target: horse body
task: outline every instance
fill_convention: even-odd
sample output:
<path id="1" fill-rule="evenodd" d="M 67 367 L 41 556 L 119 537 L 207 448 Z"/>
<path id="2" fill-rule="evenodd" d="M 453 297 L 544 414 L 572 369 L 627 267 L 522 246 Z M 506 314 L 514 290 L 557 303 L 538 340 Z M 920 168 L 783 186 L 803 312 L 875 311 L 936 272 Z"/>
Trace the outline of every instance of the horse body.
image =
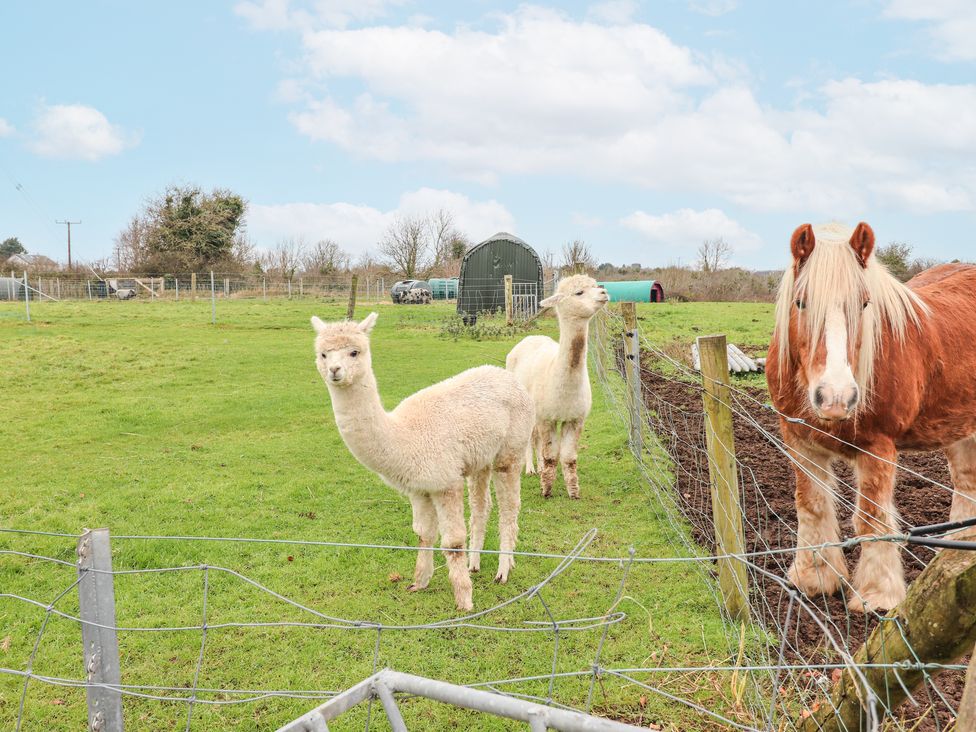
<path id="1" fill-rule="evenodd" d="M 846 242 L 825 242 L 837 251 L 821 253 L 839 258 L 829 266 L 816 261 L 810 271 L 804 272 L 816 244 L 812 227 L 800 227 L 793 236 L 794 266 L 784 279 L 766 370 L 771 399 L 781 415 L 803 418 L 807 425 L 779 419 L 783 438 L 795 458 L 798 552 L 789 573 L 790 580 L 807 594 L 836 592 L 849 579 L 845 560 L 839 547 L 803 548 L 840 541 L 840 531 L 835 510 L 836 482 L 831 463 L 838 458 L 854 466 L 859 490 L 852 521 L 857 537 L 881 536 L 899 531 L 893 496 L 898 451 L 946 449 L 955 488 L 950 519 L 955 520 L 976 516 L 976 281 L 976 266 L 954 264 L 933 267 L 902 286 L 870 259 L 874 233 L 863 223 Z M 849 604 L 852 609 L 888 609 L 904 599 L 905 585 L 898 547 L 890 542 L 863 543 Z M 836 282 L 817 289 L 809 279 L 835 266 L 855 268 L 847 281 L 864 292 L 851 294 Z M 837 300 L 826 312 L 823 324 L 805 322 L 808 296 Z M 869 347 L 866 338 L 874 338 L 870 365 L 858 361 Z M 837 365 L 842 361 L 848 368 L 849 384 Z M 863 309 L 844 304 L 863 297 Z M 832 337 L 835 354 L 827 353 Z M 868 312 L 878 298 L 879 309 Z M 805 228 L 805 240 L 796 240 Z"/>

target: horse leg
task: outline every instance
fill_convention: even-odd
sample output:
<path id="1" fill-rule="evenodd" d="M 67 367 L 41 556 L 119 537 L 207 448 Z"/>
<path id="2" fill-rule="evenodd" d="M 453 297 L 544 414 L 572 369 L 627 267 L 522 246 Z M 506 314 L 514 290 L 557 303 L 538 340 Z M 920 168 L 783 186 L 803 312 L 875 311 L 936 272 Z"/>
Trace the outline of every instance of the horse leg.
<path id="1" fill-rule="evenodd" d="M 584 424 L 583 418 L 563 423 L 561 432 L 559 454 L 564 480 L 570 499 L 580 499 L 580 494 L 577 467 L 577 460 L 578 444 Z"/>
<path id="2" fill-rule="evenodd" d="M 515 562 L 514 555 L 518 531 L 518 519 L 520 508 L 520 467 L 514 458 L 510 462 L 503 459 L 496 464 L 494 475 L 495 490 L 499 508 L 499 553 L 498 571 L 495 578 L 496 582 L 505 583 Z"/>
<path id="3" fill-rule="evenodd" d="M 454 485 L 440 493 L 432 494 L 431 499 L 436 511 L 442 546 L 447 562 L 449 576 L 458 610 L 469 611 L 473 609 L 471 577 L 465 560 L 464 483 L 461 479 Z"/>
<path id="4" fill-rule="evenodd" d="M 433 572 L 433 554 L 431 549 L 437 537 L 437 515 L 430 496 L 426 494 L 410 493 L 408 495 L 413 511 L 413 530 L 418 536 L 421 549 L 418 553 L 415 568 L 413 583 L 408 587 L 408 591 L 413 592 L 427 588 Z"/>
<path id="5" fill-rule="evenodd" d="M 469 479 L 469 500 L 470 510 L 468 568 L 471 573 L 480 571 L 480 552 L 483 548 L 488 517 L 490 513 L 492 504 L 489 487 L 490 469 L 484 469 L 473 473 Z"/>
<path id="6" fill-rule="evenodd" d="M 893 494 L 898 453 L 893 443 L 872 444 L 871 454 L 860 453 L 856 459 L 858 490 L 857 506 L 853 518 L 855 533 L 859 539 L 896 533 L 898 529 L 898 514 L 893 502 Z M 861 544 L 861 555 L 854 577 L 855 594 L 848 599 L 848 608 L 853 611 L 884 610 L 893 608 L 905 598 L 906 588 L 899 546 L 893 541 L 869 541 Z"/>
<path id="7" fill-rule="evenodd" d="M 787 575 L 790 582 L 807 595 L 834 594 L 849 577 L 847 566 L 842 550 L 837 546 L 808 549 L 803 548 L 840 543 L 840 529 L 835 510 L 836 480 L 831 464 L 831 453 L 813 449 L 802 442 L 790 445 L 798 454 L 793 464 L 796 480 L 795 498 L 798 521 L 796 557 Z"/>
<path id="8" fill-rule="evenodd" d="M 555 481 L 558 458 L 559 446 L 557 430 L 558 426 L 554 423 L 545 422 L 538 426 L 542 457 L 542 465 L 540 475 L 540 480 L 542 496 L 547 498 L 551 496 L 553 485 Z"/>
<path id="9" fill-rule="evenodd" d="M 971 518 L 976 517 L 976 434 L 957 442 L 946 449 L 954 490 L 952 503 L 950 511 L 950 521 L 960 521 Z M 952 538 L 976 538 L 976 527 L 956 534 Z"/>

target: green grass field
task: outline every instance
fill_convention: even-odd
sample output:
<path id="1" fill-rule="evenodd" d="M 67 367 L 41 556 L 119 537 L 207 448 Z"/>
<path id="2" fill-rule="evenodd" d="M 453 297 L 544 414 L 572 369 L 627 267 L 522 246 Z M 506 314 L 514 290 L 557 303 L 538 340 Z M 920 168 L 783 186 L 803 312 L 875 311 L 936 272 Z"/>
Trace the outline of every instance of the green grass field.
<path id="1" fill-rule="evenodd" d="M 409 504 L 351 458 L 335 428 L 326 389 L 314 367 L 310 315 L 338 319 L 345 306 L 310 300 L 219 302 L 217 326 L 210 325 L 210 302 L 32 303 L 33 323 L 24 322 L 22 304 L 0 303 L 0 370 L 4 383 L 0 429 L 0 527 L 77 534 L 85 527 L 109 527 L 114 535 L 175 535 L 287 539 L 414 546 Z M 206 565 L 231 569 L 321 614 L 394 625 L 427 623 L 456 616 L 442 557 L 427 592 L 407 594 L 415 554 L 403 550 L 115 538 L 113 556 L 115 570 Z M 637 471 L 626 445 L 626 429 L 597 385 L 580 455 L 582 501 L 570 502 L 558 483 L 554 499 L 542 500 L 536 476 L 524 479 L 519 551 L 566 554 L 591 527 L 599 531 L 587 553 L 593 556 L 671 556 L 674 530 Z M 209 630 L 198 686 L 212 689 L 343 690 L 373 672 L 376 630 L 229 627 Z M 701 569 L 684 564 L 634 565 L 619 606 L 628 618 L 610 628 L 601 663 L 609 667 L 703 664 L 727 659 L 728 638 Z M 553 664 L 553 631 L 509 632 L 452 627 L 444 630 L 387 630 L 380 635 L 379 665 L 460 683 L 548 674 Z M 373 340 L 373 363 L 387 408 L 418 389 L 475 365 L 500 362 L 520 336 L 481 341 L 441 337 L 449 306 L 398 307 L 382 304 Z M 117 623 L 137 628 L 201 624 L 202 571 L 116 576 Z M 769 334 L 770 305 L 669 304 L 641 309 L 641 327 L 655 342 L 689 341 L 697 334 L 724 330 L 739 345 L 761 346 Z M 122 683 L 186 688 L 191 685 L 202 639 L 199 631 L 121 632 Z M 600 616 L 609 610 L 622 576 L 621 565 L 577 562 L 542 592 L 557 619 Z M 210 570 L 207 624 L 316 620 L 311 616 L 224 572 Z M 604 678 L 593 700 L 597 713 L 656 722 L 669 730 L 715 729 L 698 714 L 636 687 Z M 250 703 L 194 706 L 192 730 L 272 730 L 315 706 L 319 701 L 271 698 Z M 85 726 L 85 691 L 33 681 L 27 691 L 23 730 L 74 730 Z M 73 569 L 7 553 L 0 555 L 0 591 L 49 603 L 74 582 Z M 44 609 L 0 596 L 0 668 L 25 670 L 45 614 Z M 78 624 L 52 615 L 35 656 L 33 673 L 73 679 L 83 675 Z M 508 586 L 493 585 L 495 558 L 488 554 L 475 581 L 475 609 L 485 609 L 532 587 L 556 566 L 558 560 L 520 557 Z M 517 725 L 414 700 L 402 705 L 410 729 L 522 729 Z M 126 730 L 184 729 L 188 705 L 126 697 Z M 560 633 L 557 672 L 590 668 L 602 630 Z M 0 548 L 74 561 L 73 538 L 1 533 Z M 728 678 L 672 678 L 667 689 L 719 710 L 726 706 Z M 539 600 L 531 598 L 482 619 L 492 625 L 523 629 L 549 618 Z M 23 678 L 0 673 L 0 729 L 14 729 Z M 581 707 L 589 678 L 556 680 L 554 700 Z M 365 708 L 341 716 L 333 730 L 362 729 Z M 525 682 L 505 689 L 546 697 L 546 682 Z M 59 599 L 56 609 L 77 615 L 76 592 Z M 493 511 L 486 548 L 497 549 L 497 513 Z M 555 320 L 542 320 L 536 329 L 555 335 Z M 218 693 L 205 699 L 230 701 L 238 697 Z M 372 728 L 388 728 L 380 712 Z"/>

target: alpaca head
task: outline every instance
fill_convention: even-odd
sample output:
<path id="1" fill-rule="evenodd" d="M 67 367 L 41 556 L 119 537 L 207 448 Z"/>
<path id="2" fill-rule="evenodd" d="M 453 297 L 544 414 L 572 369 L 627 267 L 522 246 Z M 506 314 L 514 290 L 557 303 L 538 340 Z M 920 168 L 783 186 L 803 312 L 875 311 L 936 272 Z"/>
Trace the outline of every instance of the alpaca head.
<path id="1" fill-rule="evenodd" d="M 315 316 L 311 317 L 311 323 L 317 334 L 315 339 L 316 367 L 329 389 L 346 387 L 361 381 L 364 376 L 371 373 L 371 361 L 369 343 L 369 336 L 378 316 L 374 311 L 361 322 L 342 321 L 327 323 Z"/>
<path id="2" fill-rule="evenodd" d="M 609 297 L 603 287 L 597 284 L 594 279 L 586 275 L 574 275 L 560 280 L 553 295 L 539 303 L 540 308 L 555 307 L 560 318 L 566 318 L 580 320 L 588 320 L 609 302 Z"/>

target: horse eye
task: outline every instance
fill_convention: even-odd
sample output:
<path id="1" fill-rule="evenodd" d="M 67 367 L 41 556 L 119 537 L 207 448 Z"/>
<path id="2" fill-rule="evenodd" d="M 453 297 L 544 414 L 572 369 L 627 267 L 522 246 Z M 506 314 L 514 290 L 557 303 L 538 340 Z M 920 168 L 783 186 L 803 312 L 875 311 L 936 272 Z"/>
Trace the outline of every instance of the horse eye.
<path id="1" fill-rule="evenodd" d="M 350 352 L 350 356 L 354 358 L 358 356 L 359 352 L 358 350 L 354 350 Z"/>
<path id="2" fill-rule="evenodd" d="M 801 310 L 805 308 L 805 302 L 799 299 L 795 301 L 797 308 Z"/>

